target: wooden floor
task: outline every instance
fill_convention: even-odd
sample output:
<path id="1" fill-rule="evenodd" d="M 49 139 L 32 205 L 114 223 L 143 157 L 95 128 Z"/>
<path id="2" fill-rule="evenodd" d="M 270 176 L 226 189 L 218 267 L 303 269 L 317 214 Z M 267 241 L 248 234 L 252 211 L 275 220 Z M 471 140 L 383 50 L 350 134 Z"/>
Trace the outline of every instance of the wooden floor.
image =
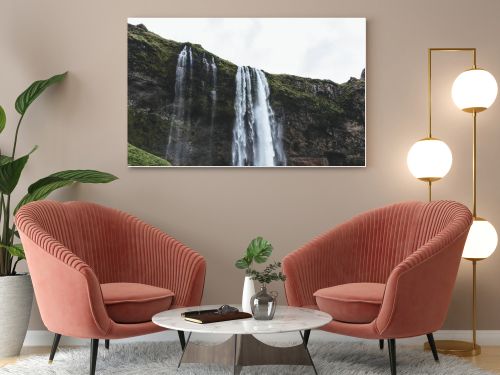
<path id="1" fill-rule="evenodd" d="M 13 363 L 20 359 L 36 354 L 47 354 L 47 358 L 48 360 L 48 355 L 50 352 L 50 347 L 23 347 L 21 354 L 19 357 L 4 358 L 0 358 L 0 367 L 4 366 L 8 364 Z"/>
<path id="2" fill-rule="evenodd" d="M 476 366 L 486 370 L 489 370 L 500 374 L 500 346 L 482 346 L 481 348 L 482 352 L 479 356 L 467 358 L 463 358 L 472 361 Z"/>
<path id="3" fill-rule="evenodd" d="M 492 371 L 500 374 L 500 346 L 482 346 L 482 354 L 476 357 L 468 358 L 463 358 L 473 362 L 477 366 L 483 369 Z M 0 367 L 4 366 L 4 365 L 16 362 L 20 358 L 24 358 L 36 354 L 46 354 L 48 359 L 48 356 L 50 349 L 49 347 L 27 347 L 22 350 L 20 357 L 16 357 L 3 359 L 0 359 Z"/>

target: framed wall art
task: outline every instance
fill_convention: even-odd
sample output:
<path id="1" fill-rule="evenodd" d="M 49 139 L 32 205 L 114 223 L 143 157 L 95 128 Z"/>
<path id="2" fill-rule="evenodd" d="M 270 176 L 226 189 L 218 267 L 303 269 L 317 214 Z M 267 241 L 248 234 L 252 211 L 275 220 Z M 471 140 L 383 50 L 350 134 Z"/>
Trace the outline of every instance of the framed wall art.
<path id="1" fill-rule="evenodd" d="M 366 20 L 361 18 L 128 18 L 128 165 L 133 166 L 252 167 L 365 166 L 365 77 L 366 55 Z"/>

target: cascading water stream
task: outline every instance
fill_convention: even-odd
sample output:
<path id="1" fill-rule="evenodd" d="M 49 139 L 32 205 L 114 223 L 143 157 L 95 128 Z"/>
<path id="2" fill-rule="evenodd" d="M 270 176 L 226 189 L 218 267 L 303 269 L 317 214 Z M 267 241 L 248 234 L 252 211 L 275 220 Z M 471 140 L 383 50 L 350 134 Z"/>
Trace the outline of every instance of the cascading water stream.
<path id="1" fill-rule="evenodd" d="M 189 132 L 191 125 L 191 85 L 193 73 L 193 60 L 191 48 L 186 45 L 179 54 L 176 68 L 175 91 L 172 118 L 166 152 L 166 158 L 174 165 L 180 165 L 184 157 L 185 149 L 185 137 Z"/>
<path id="2" fill-rule="evenodd" d="M 211 73 L 211 88 L 210 92 L 211 106 L 210 129 L 210 140 L 209 151 L 210 165 L 212 165 L 213 159 L 213 152 L 215 120 L 217 100 L 217 66 L 214 57 L 212 57 L 212 61 L 209 65 L 207 61 L 208 67 L 207 73 Z"/>
<path id="3" fill-rule="evenodd" d="M 235 119 L 233 131 L 232 154 L 232 164 L 236 166 L 281 166 L 286 165 L 286 158 L 283 145 L 280 126 L 275 119 L 274 112 L 269 102 L 270 91 L 267 79 L 263 71 L 255 68 L 239 66 L 237 71 L 236 78 L 235 105 Z"/>
<path id="4" fill-rule="evenodd" d="M 172 116 L 166 150 L 166 158 L 174 165 L 188 165 L 193 151 L 193 137 L 191 130 L 192 124 L 197 123 L 192 121 L 191 116 L 191 111 L 193 104 L 193 89 L 198 89 L 197 84 L 193 79 L 194 62 L 192 49 L 189 45 L 185 45 L 178 56 L 176 68 L 175 89 Z M 197 77 L 201 78 L 201 92 L 205 95 L 210 104 L 210 112 L 204 116 L 204 120 L 207 127 L 210 126 L 209 131 L 210 133 L 204 160 L 211 166 L 213 158 L 213 139 L 215 124 L 217 97 L 217 67 L 213 56 L 210 63 L 204 55 L 201 60 L 203 64 L 203 70 L 200 77 L 200 72 L 197 71 Z M 197 93 L 194 93 L 196 98 Z"/>

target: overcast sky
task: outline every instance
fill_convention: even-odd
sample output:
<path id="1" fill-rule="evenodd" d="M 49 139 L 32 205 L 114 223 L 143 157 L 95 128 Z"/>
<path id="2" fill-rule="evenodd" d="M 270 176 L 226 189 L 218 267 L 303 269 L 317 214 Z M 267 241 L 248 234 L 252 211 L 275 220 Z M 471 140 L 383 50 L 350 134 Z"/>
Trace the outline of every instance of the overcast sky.
<path id="1" fill-rule="evenodd" d="M 366 24 L 364 18 L 129 18 L 128 22 L 135 25 L 142 23 L 151 31 L 165 38 L 181 42 L 188 42 L 200 44 L 207 50 L 238 65 L 246 65 L 262 69 L 270 73 L 284 73 L 307 77 L 333 80 L 338 83 L 343 83 L 351 77 L 359 77 L 366 64 Z"/>

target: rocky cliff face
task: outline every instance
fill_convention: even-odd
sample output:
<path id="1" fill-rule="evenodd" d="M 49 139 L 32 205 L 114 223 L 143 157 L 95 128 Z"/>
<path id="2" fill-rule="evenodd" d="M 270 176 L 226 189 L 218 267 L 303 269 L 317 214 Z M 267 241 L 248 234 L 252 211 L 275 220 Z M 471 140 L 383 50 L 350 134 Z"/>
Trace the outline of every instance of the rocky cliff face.
<path id="1" fill-rule="evenodd" d="M 232 165 L 233 130 L 235 123 L 235 98 L 237 66 L 203 49 L 200 45 L 176 42 L 162 38 L 141 26 L 128 25 L 128 135 L 129 143 L 160 158 L 177 159 L 171 164 L 198 166 L 208 165 L 223 166 Z M 364 115 L 365 82 L 363 73 L 360 79 L 352 78 L 342 85 L 326 80 L 318 80 L 286 75 L 276 75 L 265 73 L 270 91 L 269 101 L 282 131 L 280 135 L 286 156 L 286 164 L 291 166 L 312 165 L 364 165 L 365 142 Z M 179 89 L 176 85 L 179 81 L 179 54 L 184 50 L 188 54 L 183 73 L 184 84 L 182 100 L 179 99 Z M 212 64 L 216 65 L 216 79 L 213 72 Z"/>

